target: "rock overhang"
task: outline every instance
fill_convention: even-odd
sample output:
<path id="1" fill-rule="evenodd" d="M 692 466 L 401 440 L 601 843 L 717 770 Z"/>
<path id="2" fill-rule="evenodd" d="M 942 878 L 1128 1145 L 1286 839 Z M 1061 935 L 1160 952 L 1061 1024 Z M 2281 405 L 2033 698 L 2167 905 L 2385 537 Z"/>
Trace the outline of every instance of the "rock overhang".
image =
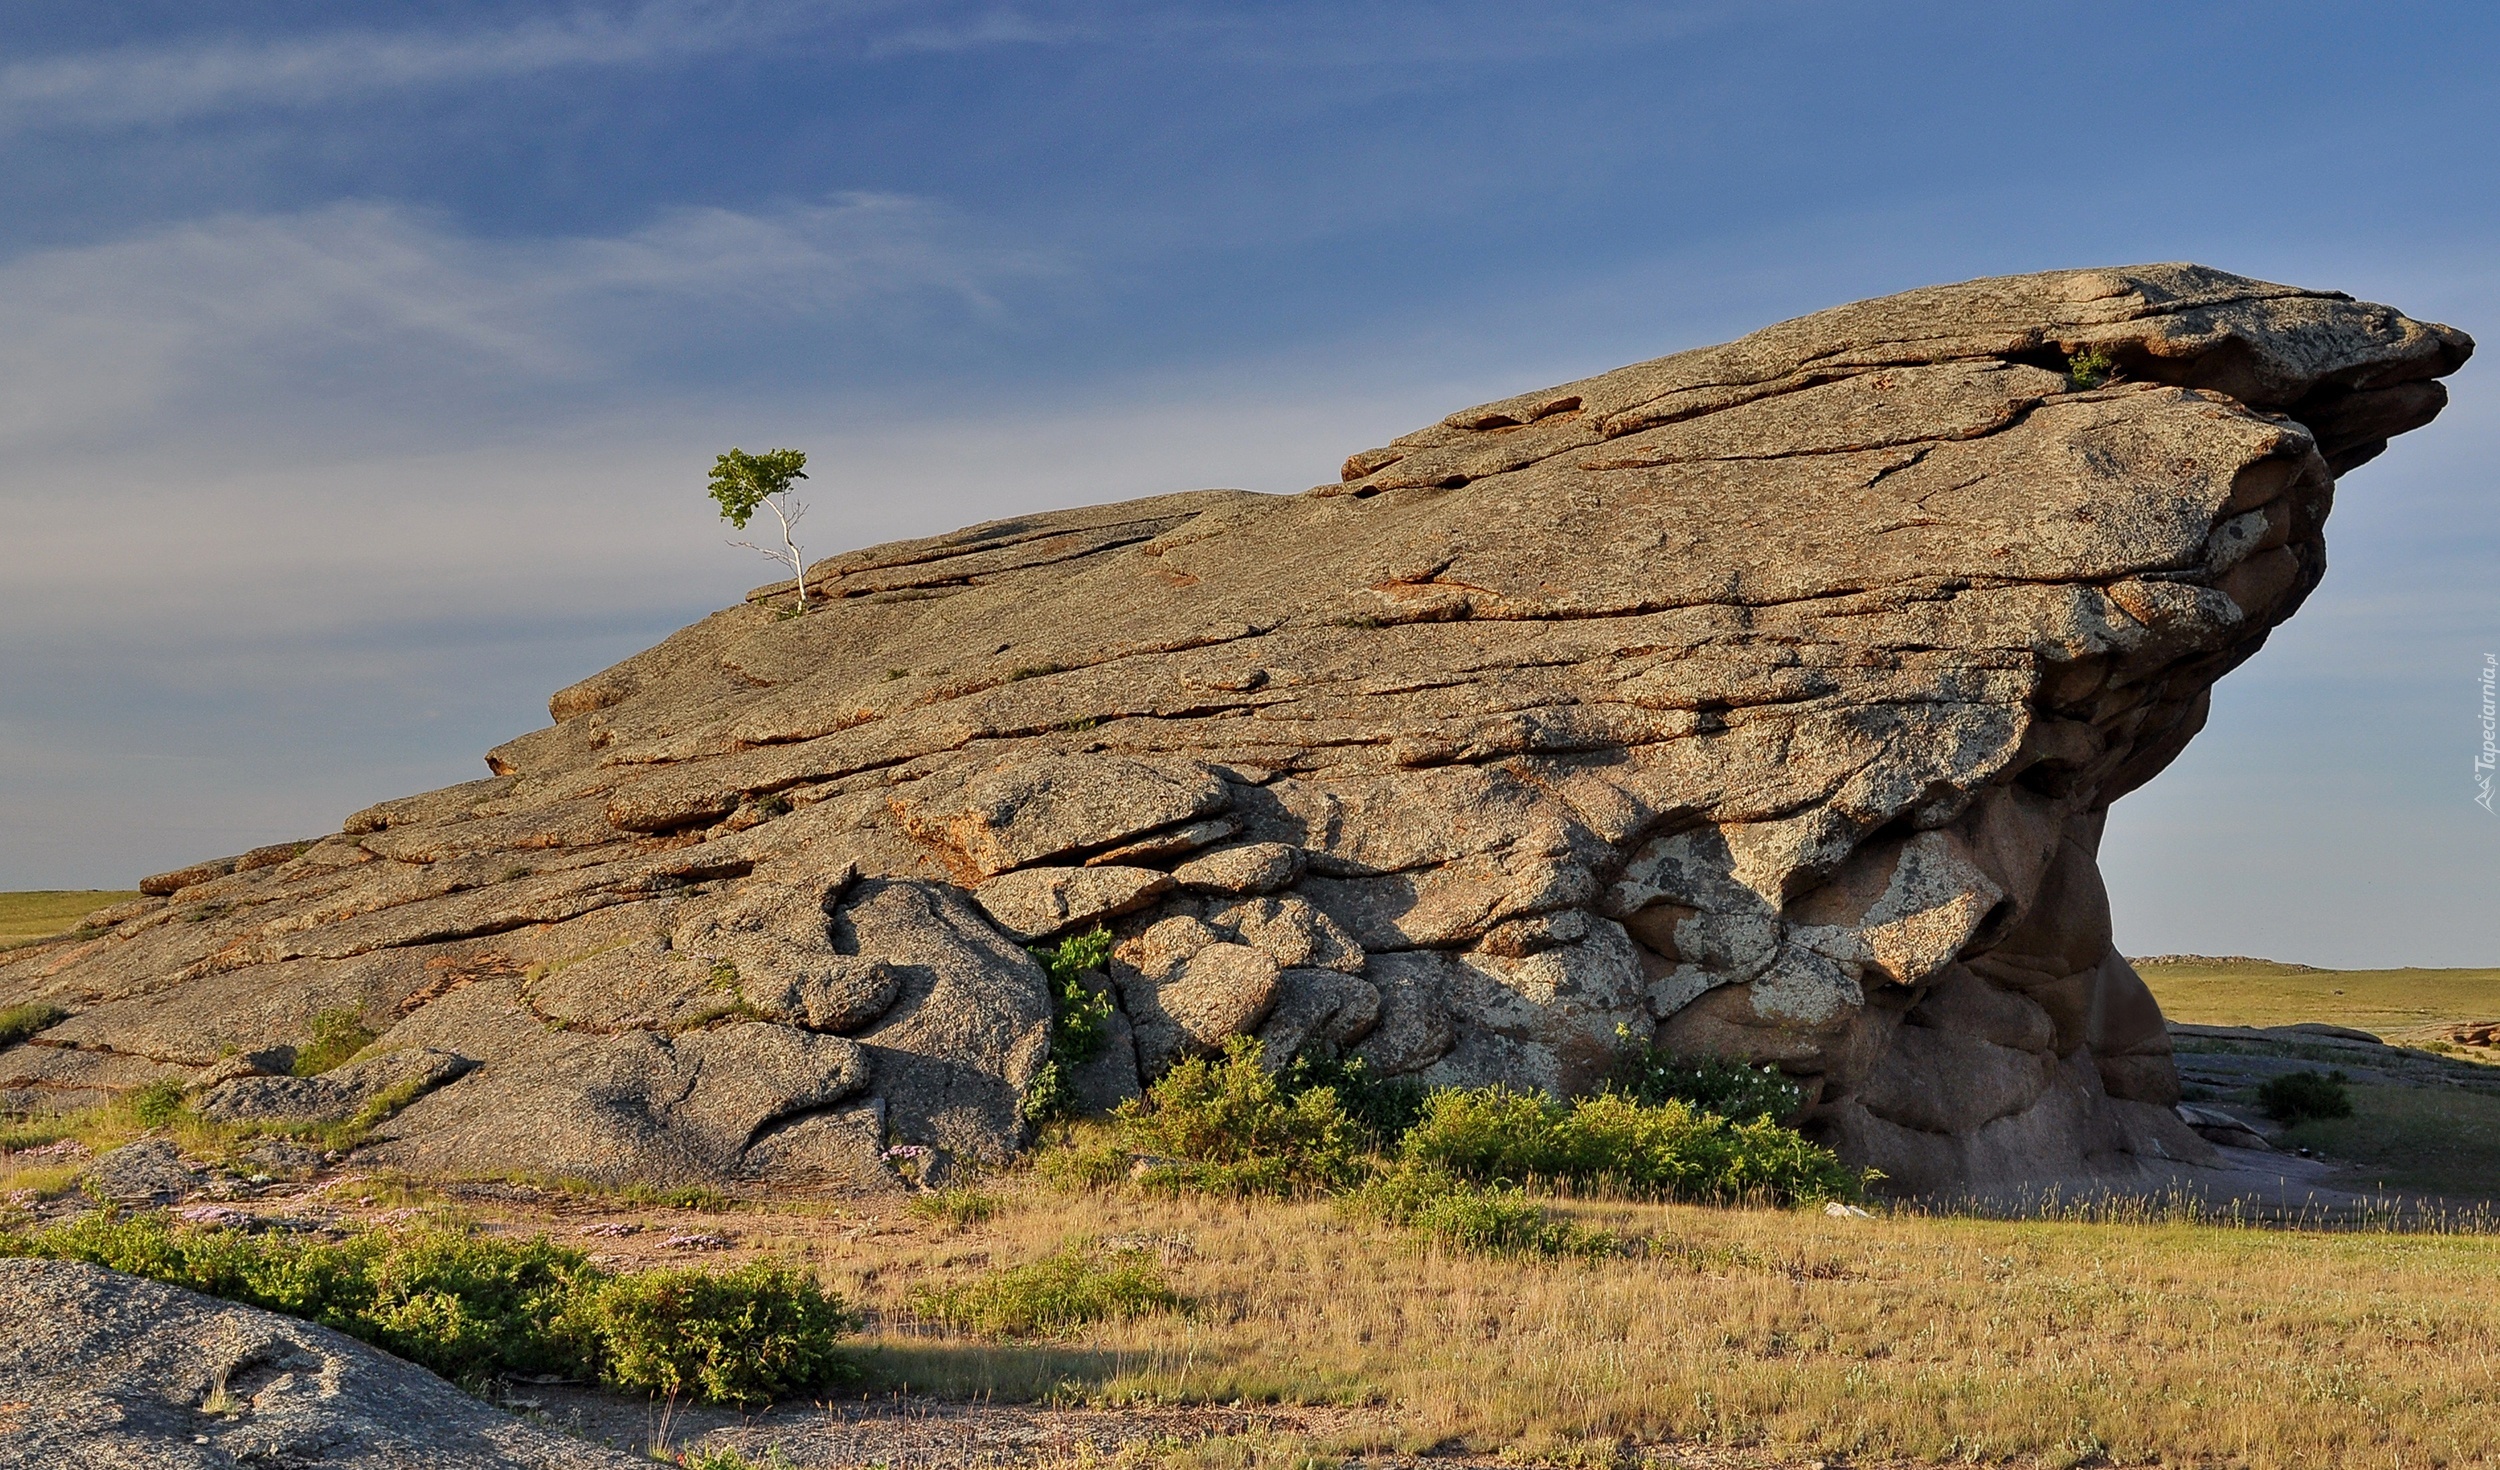
<path id="1" fill-rule="evenodd" d="M 1018 518 L 829 558 L 812 569 L 809 615 L 784 617 L 785 582 L 553 697 L 555 724 L 495 750 L 494 779 L 373 807 L 311 847 L 166 874 L 101 937 L 0 967 L 0 984 L 80 1010 L 0 1079 L 23 1096 L 91 1093 L 187 1066 L 206 1042 L 258 1047 L 334 998 L 387 1025 L 382 1048 L 426 1046 L 478 1062 L 385 1126 L 377 1151 L 442 1169 L 491 1152 L 545 1171 L 875 1183 L 892 1142 L 983 1160 L 1012 1150 L 1047 1043 L 1048 1001 L 1018 944 L 1105 922 L 1119 938 L 1100 988 L 1120 1005 L 1113 1052 L 1085 1088 L 1099 1102 L 1231 1034 L 1357 1053 L 1395 1074 L 1569 1088 L 1590 1082 L 1620 1032 L 1781 1064 L 1808 1086 L 1808 1128 L 1911 1190 L 2125 1174 L 2193 1156 L 2157 1007 L 2112 948 L 2094 851 L 2106 805 L 2159 772 L 2201 725 L 2207 692 L 2317 585 L 2335 479 L 2436 413 L 2470 339 L 2352 299 L 2170 264 L 1968 282 L 1832 309 L 1740 339 L 1469 409 L 1346 462 L 1340 481 L 1292 498 L 1212 491 Z"/>

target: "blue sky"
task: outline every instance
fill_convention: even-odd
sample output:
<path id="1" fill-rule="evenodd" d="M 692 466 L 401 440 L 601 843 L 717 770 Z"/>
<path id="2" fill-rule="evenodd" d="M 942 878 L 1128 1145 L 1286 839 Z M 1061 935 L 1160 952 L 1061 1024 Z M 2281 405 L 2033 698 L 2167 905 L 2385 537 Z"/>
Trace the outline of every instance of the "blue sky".
<path id="1" fill-rule="evenodd" d="M 1329 477 L 1340 458 L 1465 404 L 1709 341 L 1850 298 L 1981 274 L 2171 258 L 2352 292 L 2494 337 L 2500 314 L 2500 25 L 2483 6 L 1727 4 L 583 4 L 43 3 L 0 2 L 0 887 L 116 886 L 175 863 L 323 830 L 368 800 L 479 775 L 483 749 L 542 720 L 545 694 L 735 597 L 770 569 L 723 546 L 700 481 L 719 447 L 799 444 L 815 457 L 811 552 L 948 527 L 1007 511 L 1217 484 L 1289 492 Z M 2500 642 L 2500 521 L 2488 485 L 2500 438 L 2488 360 L 2459 375 L 2449 416 L 2345 482 L 2326 587 L 2218 696 L 2214 724 L 2170 774 L 2118 807 L 2105 857 L 2128 950 L 2257 953 L 2322 963 L 2499 964 L 2500 821 L 2469 804 L 2476 667 Z"/>

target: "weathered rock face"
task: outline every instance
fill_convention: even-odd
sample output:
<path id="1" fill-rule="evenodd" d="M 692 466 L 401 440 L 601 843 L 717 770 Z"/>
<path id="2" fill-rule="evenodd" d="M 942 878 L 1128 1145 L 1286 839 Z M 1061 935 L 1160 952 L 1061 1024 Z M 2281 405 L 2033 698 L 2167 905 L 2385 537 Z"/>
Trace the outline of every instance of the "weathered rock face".
<path id="1" fill-rule="evenodd" d="M 420 1369 L 324 1327 L 74 1262 L 0 1260 L 0 1467 L 142 1466 L 181 1470 L 242 1464 L 377 1470 L 420 1465 L 451 1470 L 617 1470 L 649 1462 L 561 1437 L 524 1423 Z"/>
<path id="2" fill-rule="evenodd" d="M 1985 280 L 1837 308 L 1741 339 L 1472 409 L 1346 463 L 1343 481 L 1294 498 L 1212 491 L 1023 518 L 825 560 L 803 618 L 774 587 L 553 698 L 555 724 L 492 751 L 494 778 L 369 808 L 332 837 L 149 879 L 147 897 L 0 968 L 0 1001 L 52 999 L 78 1014 L 0 1059 L 11 1101 L 88 1099 L 165 1075 L 204 1081 L 301 1040 L 314 1012 L 354 1007 L 390 1052 L 426 1048 L 473 1065 L 407 1064 L 435 1085 L 376 1135 L 380 1162 L 614 1177 L 878 1182 L 889 1144 L 992 1159 L 1019 1144 L 1018 1102 L 1047 1052 L 1045 983 L 1019 944 L 1107 921 L 1120 939 L 1105 987 L 1123 1007 L 1114 1057 L 1082 1080 L 1099 1103 L 1232 1034 L 1348 1051 L 1431 1081 L 1587 1085 L 1626 1030 L 1672 1047 L 1776 1062 L 1809 1085 L 1809 1129 L 1915 1191 L 2108 1176 L 2207 1149 L 2181 1122 L 2161 1014 L 2112 943 L 2095 851 L 2107 805 L 2161 771 L 2200 726 L 2209 690 L 2317 585 L 2335 479 L 2437 412 L 2471 341 L 2385 308 L 2181 265 Z M 2116 378 L 2079 388 L 2065 364 L 2097 349 Z M 265 1087 L 224 1094 L 267 1110 L 293 1094 Z"/>

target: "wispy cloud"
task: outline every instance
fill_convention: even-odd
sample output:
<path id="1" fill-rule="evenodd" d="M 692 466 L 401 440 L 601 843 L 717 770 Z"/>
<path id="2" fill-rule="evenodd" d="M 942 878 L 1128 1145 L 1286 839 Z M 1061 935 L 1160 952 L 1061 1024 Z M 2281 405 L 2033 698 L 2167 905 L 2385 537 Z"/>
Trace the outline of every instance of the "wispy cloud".
<path id="1" fill-rule="evenodd" d="M 586 5 L 558 15 L 498 26 L 339 30 L 268 37 L 221 37 L 30 58 L 0 66 L 0 133 L 33 129 L 108 129 L 158 126 L 232 113 L 326 107 L 425 89 L 493 82 L 557 71 L 673 65 L 804 37 L 866 59 L 1062 42 L 1125 49 L 1177 48 L 1296 68 L 1466 63 L 1644 44 L 1684 36 L 1776 2 L 1593 3 L 1547 12 L 1478 0 L 1411 14 L 1323 4 L 1265 7 L 1253 12 L 1223 5 L 1173 5 L 1135 0 L 1067 0 L 1045 7 L 935 0 L 649 0 L 626 8 Z"/>
<path id="2" fill-rule="evenodd" d="M 1058 24 L 1046 24 L 1030 15 L 1008 6 L 980 10 L 948 21 L 927 20 L 870 40 L 864 49 L 871 58 L 904 54 L 956 52 L 991 46 L 1044 44 L 1085 33 L 1062 18 Z"/>
<path id="3" fill-rule="evenodd" d="M 794 34 L 868 20 L 895 7 L 888 0 L 651 0 L 627 9 L 589 7 L 500 27 L 386 30 L 352 29 L 271 38 L 198 40 L 161 46 L 119 48 L 23 60 L 0 68 L 0 128 L 153 126 L 242 109 L 302 108 L 429 87 L 487 82 L 566 69 L 645 66 L 752 47 Z"/>
<path id="4" fill-rule="evenodd" d="M 964 223 L 929 202 L 892 195 L 858 194 L 771 210 L 675 209 L 622 236 L 483 241 L 405 207 L 353 202 L 290 215 L 216 217 L 101 245 L 37 252 L 0 265 L 0 446 L 77 440 L 103 428 L 127 438 L 142 415 L 186 400 L 318 405 L 361 389 L 476 391 L 586 379 L 685 347 L 690 334 L 727 324 L 753 330 L 761 357 L 777 349 L 773 334 L 892 311 L 995 312 L 998 288 L 1056 270 L 1042 254 L 973 242 Z"/>

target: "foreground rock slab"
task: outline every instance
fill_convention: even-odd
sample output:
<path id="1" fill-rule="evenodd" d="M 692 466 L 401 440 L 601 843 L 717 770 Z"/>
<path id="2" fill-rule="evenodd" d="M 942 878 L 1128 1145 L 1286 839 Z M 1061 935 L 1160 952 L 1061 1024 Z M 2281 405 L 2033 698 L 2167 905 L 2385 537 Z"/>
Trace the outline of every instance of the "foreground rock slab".
<path id="1" fill-rule="evenodd" d="M 51 1470 L 66 1466 L 184 1470 L 241 1464 L 353 1470 L 615 1470 L 646 1462 L 540 1430 L 471 1397 L 424 1370 L 326 1328 L 80 1263 L 0 1259 L 0 1467 Z"/>
<path id="2" fill-rule="evenodd" d="M 0 1098 L 19 1106 L 95 1101 L 161 1079 L 220 1090 L 219 1108 L 346 1108 L 348 1095 L 234 1082 L 306 1043 L 316 1014 L 352 1009 L 386 1053 L 434 1052 L 362 1156 L 401 1167 L 677 1183 L 899 1188 L 888 1159 L 937 1173 L 1011 1154 L 1049 1047 L 1047 982 L 1022 946 L 1107 922 L 1118 942 L 1097 985 L 1123 1012 L 1080 1095 L 1107 1104 L 1232 1035 L 1359 1055 L 1387 1074 L 1571 1090 L 1596 1081 L 1622 1036 L 1779 1066 L 1807 1087 L 1806 1129 L 1910 1192 L 2161 1177 L 2214 1151 L 2185 1121 L 2160 1008 L 2112 943 L 2097 849 L 2107 807 L 2158 774 L 2202 727 L 2212 684 L 2255 652 L 2324 575 L 2323 526 L 2341 478 L 2438 413 L 2470 339 L 2384 307 L 2185 264 L 1977 280 L 1836 308 L 1742 338 L 1469 409 L 1347 461 L 1339 481 L 1296 497 L 1213 490 L 1018 518 L 832 557 L 812 569 L 806 615 L 782 583 L 552 697 L 553 723 L 490 752 L 491 778 L 359 811 L 334 835 L 162 873 L 75 935 L 0 964 L 0 1003 L 47 1000 L 76 1014 L 0 1058 Z"/>

